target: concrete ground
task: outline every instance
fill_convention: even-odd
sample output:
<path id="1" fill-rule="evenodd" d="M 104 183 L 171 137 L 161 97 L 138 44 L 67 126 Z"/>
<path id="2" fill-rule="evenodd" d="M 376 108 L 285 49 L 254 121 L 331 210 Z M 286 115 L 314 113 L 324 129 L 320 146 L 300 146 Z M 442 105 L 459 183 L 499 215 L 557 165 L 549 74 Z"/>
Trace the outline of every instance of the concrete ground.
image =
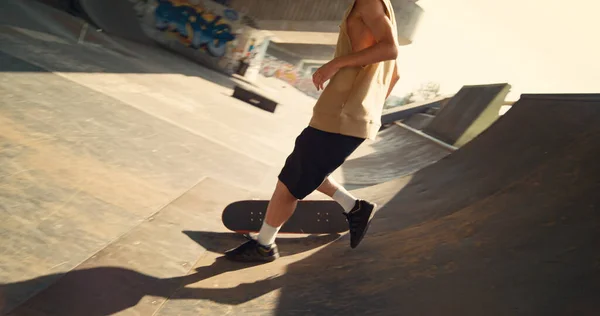
<path id="1" fill-rule="evenodd" d="M 280 81 L 261 77 L 257 84 L 282 101 L 274 115 L 231 97 L 233 85 L 243 82 L 215 72 L 157 47 L 143 46 L 117 39 L 98 43 L 76 42 L 77 34 L 49 27 L 54 21 L 8 18 L 24 12 L 8 6 L 2 13 L 4 24 L 0 25 L 0 189 L 0 246 L 0 283 L 8 283 L 67 272 L 118 243 L 120 239 L 146 224 L 159 212 L 174 208 L 187 196 L 212 190 L 214 195 L 187 205 L 181 224 L 191 230 L 219 231 L 222 204 L 240 197 L 268 197 L 276 180 L 276 175 L 293 146 L 294 138 L 308 122 L 314 100 Z M 2 311 L 7 311 L 55 281 L 56 277 L 46 277 L 40 282 L 2 292 Z M 204 251 L 178 229 L 177 237 L 189 242 L 181 250 L 179 263 L 187 265 L 162 269 L 160 275 L 185 274 Z M 60 16 L 62 23 L 71 18 L 54 11 L 37 12 L 35 6 L 27 16 Z M 156 230 L 152 233 L 171 248 L 176 246 Z M 211 199 L 220 199 L 220 203 L 210 216 Z"/>

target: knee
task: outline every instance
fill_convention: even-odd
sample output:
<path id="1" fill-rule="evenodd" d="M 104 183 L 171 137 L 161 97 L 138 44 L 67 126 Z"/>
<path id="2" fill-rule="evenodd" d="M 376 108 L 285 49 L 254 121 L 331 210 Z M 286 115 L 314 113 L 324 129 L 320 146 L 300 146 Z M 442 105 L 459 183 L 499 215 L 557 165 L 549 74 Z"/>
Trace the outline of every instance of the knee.
<path id="1" fill-rule="evenodd" d="M 287 201 L 293 202 L 298 200 L 290 191 L 286 185 L 282 182 L 278 180 L 276 187 L 275 193 L 278 197 Z"/>

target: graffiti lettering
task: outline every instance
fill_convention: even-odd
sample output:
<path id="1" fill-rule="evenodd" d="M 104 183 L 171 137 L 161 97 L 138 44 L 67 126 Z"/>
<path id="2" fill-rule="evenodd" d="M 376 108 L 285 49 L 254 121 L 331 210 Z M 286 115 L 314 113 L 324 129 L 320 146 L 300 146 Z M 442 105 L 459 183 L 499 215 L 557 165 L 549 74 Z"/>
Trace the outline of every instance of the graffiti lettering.
<path id="1" fill-rule="evenodd" d="M 232 28 L 223 17 L 209 12 L 203 8 L 196 6 L 191 6 L 176 0 L 158 0 L 158 5 L 155 10 L 155 25 L 158 30 L 171 32 L 177 34 L 181 42 L 195 49 L 204 49 L 211 55 L 217 57 L 221 57 L 225 55 L 227 47 L 227 43 L 234 40 L 235 36 L 232 32 Z"/>
<path id="2" fill-rule="evenodd" d="M 322 91 L 317 91 L 313 84 L 311 75 L 306 71 L 286 62 L 269 55 L 266 55 L 262 63 L 262 67 L 260 71 L 261 74 L 266 77 L 274 77 L 283 81 L 284 81 L 293 86 L 297 89 L 314 98 L 318 98 Z"/>

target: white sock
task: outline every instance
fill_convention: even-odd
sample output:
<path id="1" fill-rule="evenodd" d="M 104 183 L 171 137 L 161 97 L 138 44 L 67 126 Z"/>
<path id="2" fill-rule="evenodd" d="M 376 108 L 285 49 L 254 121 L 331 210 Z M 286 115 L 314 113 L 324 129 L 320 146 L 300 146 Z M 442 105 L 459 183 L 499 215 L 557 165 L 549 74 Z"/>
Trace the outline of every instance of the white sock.
<path id="1" fill-rule="evenodd" d="M 333 199 L 339 203 L 342 207 L 343 208 L 345 213 L 347 213 L 351 211 L 354 207 L 357 199 L 348 192 L 345 188 L 341 187 L 333 194 Z"/>
<path id="2" fill-rule="evenodd" d="M 264 246 L 269 246 L 275 242 L 276 236 L 281 227 L 281 226 L 277 227 L 273 227 L 266 223 L 266 221 L 263 221 L 263 223 L 258 235 L 257 239 L 258 243 Z"/>

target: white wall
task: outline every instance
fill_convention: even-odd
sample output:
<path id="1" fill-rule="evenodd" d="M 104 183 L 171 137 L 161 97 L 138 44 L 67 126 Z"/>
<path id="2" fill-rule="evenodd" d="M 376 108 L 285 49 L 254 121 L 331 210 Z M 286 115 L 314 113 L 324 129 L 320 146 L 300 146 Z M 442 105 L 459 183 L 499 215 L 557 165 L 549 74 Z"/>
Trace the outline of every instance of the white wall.
<path id="1" fill-rule="evenodd" d="M 419 86 L 420 82 L 435 81 L 441 84 L 442 93 L 455 93 L 462 85 L 507 82 L 513 86 L 508 100 L 516 100 L 521 93 L 557 93 L 600 92 L 600 20 L 595 19 L 600 12 L 600 1 L 592 0 L 501 0 L 422 0 L 418 2 L 425 10 L 411 45 L 402 47 L 400 59 L 402 77 L 393 93 L 401 95 Z"/>

